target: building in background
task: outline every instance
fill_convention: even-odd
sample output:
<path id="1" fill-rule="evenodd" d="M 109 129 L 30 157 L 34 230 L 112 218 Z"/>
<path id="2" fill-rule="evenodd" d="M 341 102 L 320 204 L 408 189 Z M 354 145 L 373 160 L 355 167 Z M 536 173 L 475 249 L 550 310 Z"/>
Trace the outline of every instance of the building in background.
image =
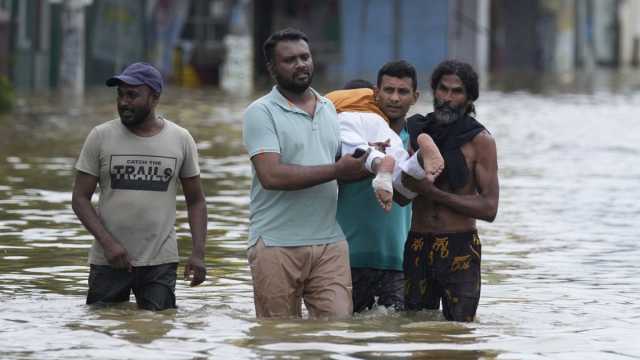
<path id="1" fill-rule="evenodd" d="M 286 27 L 296 27 L 308 34 L 313 46 L 317 83 L 335 87 L 352 78 L 366 78 L 373 82 L 380 66 L 389 60 L 406 59 L 417 67 L 423 88 L 434 66 L 445 58 L 457 58 L 471 63 L 482 73 L 500 74 L 529 73 L 572 74 L 583 69 L 637 67 L 640 63 L 640 1 L 620 0 L 261 0 L 0 0 L 0 71 L 18 89 L 35 90 L 77 86 L 79 81 L 84 86 L 101 85 L 106 75 L 119 71 L 130 62 L 144 60 L 156 64 L 169 81 L 182 87 L 215 86 L 233 93 L 248 94 L 253 86 L 264 86 L 270 83 L 262 55 L 262 43 L 273 31 Z"/>
<path id="2" fill-rule="evenodd" d="M 49 35 L 51 30 L 52 19 L 59 15 L 52 12 L 52 5 L 47 1 L 10 1 L 4 0 L 0 4 L 3 10 L 10 14 L 9 37 L 9 50 L 7 59 L 9 79 L 16 88 L 41 89 L 51 87 L 52 65 L 55 61 L 51 55 L 52 41 L 57 41 L 55 37 Z"/>
<path id="3" fill-rule="evenodd" d="M 35 90 L 57 88 L 65 85 L 71 74 L 74 62 L 68 54 L 75 53 L 78 58 L 75 63 L 84 75 L 82 82 L 89 86 L 102 84 L 106 75 L 121 71 L 124 66 L 135 61 L 146 61 L 154 63 L 169 80 L 188 86 L 205 85 L 219 85 L 221 67 L 225 60 L 225 39 L 229 32 L 231 13 L 236 3 L 247 0 L 6 0 L 0 0 L 0 73 L 6 73 L 14 86 L 19 89 Z M 78 27 L 76 21 L 80 17 L 69 10 L 81 5 L 84 27 Z M 78 47 L 77 39 L 82 39 L 83 48 Z"/>
<path id="4" fill-rule="evenodd" d="M 634 50 L 634 43 L 638 42 L 640 29 L 637 19 L 640 14 L 640 2 L 629 0 L 491 0 L 491 51 L 490 68 L 491 72 L 516 71 L 564 73 L 580 69 L 592 69 L 596 67 L 613 68 L 632 64 L 632 59 L 638 56 L 638 50 Z"/>
<path id="5" fill-rule="evenodd" d="M 9 77 L 9 59 L 10 43 L 11 39 L 10 34 L 10 27 L 11 13 L 8 4 L 7 0 L 0 0 L 0 76 L 7 78 Z M 7 2 L 7 4 L 3 4 L 3 2 Z"/>
<path id="6" fill-rule="evenodd" d="M 343 1 L 337 0 L 316 1 L 310 0 L 263 0 L 259 1 L 253 0 L 253 52 L 254 56 L 253 63 L 257 85 L 261 87 L 271 84 L 268 75 L 262 50 L 262 45 L 272 32 L 288 27 L 298 28 L 307 34 L 310 40 L 315 66 L 314 82 L 326 80 L 330 81 L 336 77 L 334 64 L 342 61 L 343 41 L 341 34 L 340 21 L 342 14 L 340 6 Z"/>
<path id="7" fill-rule="evenodd" d="M 352 0 L 346 1 L 332 0 L 324 1 L 300 0 L 267 0 L 254 3 L 254 53 L 261 54 L 261 45 L 273 31 L 286 27 L 296 27 L 306 32 L 311 41 L 317 78 L 328 85 L 337 86 L 353 78 L 364 78 L 374 82 L 379 68 L 386 62 L 396 59 L 404 59 L 415 65 L 421 79 L 428 77 L 435 66 L 445 58 L 454 57 L 470 62 L 482 71 L 487 68 L 489 41 L 489 0 Z M 259 55 L 254 62 L 259 81 L 264 82 L 267 76 L 263 58 Z"/>
<path id="8" fill-rule="evenodd" d="M 622 66 L 627 67 L 636 67 L 640 66 L 640 21 L 638 21 L 638 16 L 640 13 L 640 1 L 625 1 L 620 5 L 618 14 L 620 21 L 620 31 L 621 35 L 620 44 L 620 61 Z"/>
<path id="9" fill-rule="evenodd" d="M 470 1 L 458 0 L 454 1 L 440 0 L 425 1 L 417 0 L 372 0 L 341 1 L 342 63 L 336 64 L 343 80 L 358 77 L 374 80 L 378 70 L 387 60 L 404 59 L 415 65 L 421 79 L 427 79 L 435 66 L 445 58 L 455 58 L 469 62 L 482 72 L 486 70 L 489 43 L 488 0 Z"/>

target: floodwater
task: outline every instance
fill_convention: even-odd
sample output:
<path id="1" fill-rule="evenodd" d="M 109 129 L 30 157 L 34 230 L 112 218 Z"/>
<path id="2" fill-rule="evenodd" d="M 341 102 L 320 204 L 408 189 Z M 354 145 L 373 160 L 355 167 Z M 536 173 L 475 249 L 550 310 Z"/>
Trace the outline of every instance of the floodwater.
<path id="1" fill-rule="evenodd" d="M 177 286 L 178 309 L 158 313 L 136 310 L 134 303 L 99 309 L 84 306 L 88 268 L 86 261 L 91 239 L 72 212 L 70 204 L 74 162 L 85 136 L 94 125 L 114 117 L 114 96 L 109 89 L 90 89 L 82 104 L 66 101 L 60 96 L 46 94 L 24 98 L 15 113 L 0 118 L 0 359 L 204 359 L 208 358 L 365 359 L 387 358 L 470 359 L 640 359 L 640 227 L 640 122 L 637 118 L 640 101 L 640 91 L 631 87 L 623 91 L 597 90 L 571 94 L 559 91 L 515 92 L 483 91 L 477 105 L 479 118 L 497 138 L 500 168 L 501 198 L 497 221 L 479 224 L 483 248 L 482 298 L 475 323 L 446 323 L 438 312 L 430 311 L 409 315 L 378 308 L 345 321 L 291 320 L 255 321 L 252 290 L 244 248 L 247 235 L 250 164 L 241 145 L 241 114 L 250 99 L 236 99 L 217 91 L 170 91 L 163 97 L 159 112 L 190 129 L 198 143 L 209 216 L 207 249 L 208 281 L 193 289 L 180 279 Z M 183 265 L 190 248 L 185 208 L 179 201 L 177 226 Z M 426 91 L 413 111 L 428 112 L 430 96 Z"/>

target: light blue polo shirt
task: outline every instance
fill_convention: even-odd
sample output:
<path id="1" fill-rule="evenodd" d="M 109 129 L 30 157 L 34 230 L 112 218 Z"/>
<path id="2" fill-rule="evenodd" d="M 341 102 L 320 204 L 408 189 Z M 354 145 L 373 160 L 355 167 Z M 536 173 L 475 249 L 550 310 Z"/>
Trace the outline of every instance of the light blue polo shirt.
<path id="1" fill-rule="evenodd" d="M 282 163 L 286 164 L 307 166 L 333 164 L 339 147 L 339 128 L 336 111 L 332 103 L 312 89 L 318 100 L 313 118 L 287 100 L 274 86 L 270 93 L 253 102 L 244 113 L 243 142 L 250 157 L 265 152 L 275 152 L 280 154 Z M 252 181 L 250 199 L 249 247 L 255 244 L 260 237 L 267 246 L 301 246 L 326 244 L 346 239 L 336 219 L 338 188 L 335 180 L 305 189 L 292 191 L 267 190 L 263 188 L 252 165 Z"/>

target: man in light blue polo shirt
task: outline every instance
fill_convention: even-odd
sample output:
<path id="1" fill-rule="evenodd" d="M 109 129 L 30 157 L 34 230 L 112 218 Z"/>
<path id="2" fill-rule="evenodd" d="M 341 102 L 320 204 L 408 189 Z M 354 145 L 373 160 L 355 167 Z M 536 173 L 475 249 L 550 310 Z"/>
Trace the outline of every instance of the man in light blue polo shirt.
<path id="1" fill-rule="evenodd" d="M 312 317 L 330 318 L 351 316 L 352 310 L 351 278 L 347 242 L 336 220 L 336 208 L 338 193 L 337 180 L 352 180 L 366 175 L 362 160 L 346 155 L 335 161 L 339 146 L 339 128 L 334 105 L 310 87 L 313 74 L 313 63 L 306 35 L 298 30 L 286 29 L 272 34 L 264 44 L 264 53 L 269 71 L 277 83 L 270 93 L 255 101 L 247 109 L 244 116 L 243 141 L 253 164 L 253 176 L 251 188 L 249 239 L 248 257 L 252 275 L 256 313 L 259 318 L 276 317 L 301 317 L 301 299 Z"/>

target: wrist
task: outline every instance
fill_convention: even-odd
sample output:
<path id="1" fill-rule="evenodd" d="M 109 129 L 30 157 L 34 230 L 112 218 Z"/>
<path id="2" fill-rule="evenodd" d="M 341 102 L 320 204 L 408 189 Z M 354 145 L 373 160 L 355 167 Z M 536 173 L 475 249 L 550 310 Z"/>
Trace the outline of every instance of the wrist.
<path id="1" fill-rule="evenodd" d="M 100 238 L 96 237 L 96 239 L 103 249 L 111 249 L 115 247 L 121 245 L 111 237 L 102 237 Z"/>
<path id="2" fill-rule="evenodd" d="M 203 259 L 204 257 L 204 249 L 202 249 L 194 248 L 193 250 L 192 248 L 191 257 L 193 257 Z"/>
<path id="3" fill-rule="evenodd" d="M 339 162 L 337 162 L 333 164 L 332 171 L 332 178 L 338 180 L 340 179 L 340 166 L 341 166 Z"/>

